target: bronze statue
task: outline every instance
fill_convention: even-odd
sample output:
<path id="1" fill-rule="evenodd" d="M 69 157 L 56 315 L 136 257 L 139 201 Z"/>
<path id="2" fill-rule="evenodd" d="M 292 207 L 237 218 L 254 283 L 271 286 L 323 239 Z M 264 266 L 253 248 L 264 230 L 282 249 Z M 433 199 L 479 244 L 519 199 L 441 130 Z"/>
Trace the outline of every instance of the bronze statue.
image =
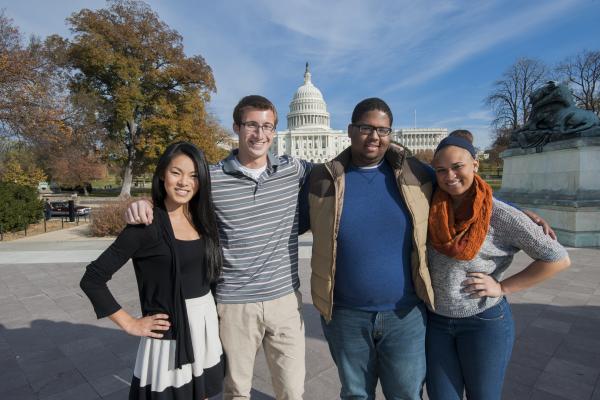
<path id="1" fill-rule="evenodd" d="M 510 147 L 530 148 L 535 147 L 540 150 L 546 143 L 578 137 L 600 136 L 600 119 L 593 112 L 575 107 L 569 88 L 565 85 L 551 81 L 531 93 L 530 98 L 532 108 L 530 116 L 526 124 L 521 128 L 514 131 L 511 135 Z"/>

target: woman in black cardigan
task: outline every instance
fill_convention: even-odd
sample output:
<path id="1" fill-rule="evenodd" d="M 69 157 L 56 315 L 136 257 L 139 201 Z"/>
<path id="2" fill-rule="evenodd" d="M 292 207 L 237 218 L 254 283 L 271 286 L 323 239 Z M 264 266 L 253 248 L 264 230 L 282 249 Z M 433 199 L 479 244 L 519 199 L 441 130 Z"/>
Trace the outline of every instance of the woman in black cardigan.
<path id="1" fill-rule="evenodd" d="M 160 158 L 153 177 L 152 196 L 155 207 L 155 219 L 151 225 L 128 225 L 106 251 L 87 267 L 80 286 L 91 301 L 98 318 L 108 317 L 127 333 L 141 337 L 131 386 L 130 399 L 201 399 L 217 394 L 222 390 L 223 368 L 223 355 L 219 337 L 217 313 L 209 285 L 220 276 L 222 257 L 218 242 L 218 234 L 211 194 L 210 179 L 206 160 L 202 152 L 192 144 L 180 142 L 168 147 Z M 136 318 L 122 309 L 110 292 L 106 284 L 115 272 L 132 258 L 140 296 L 142 317 Z"/>

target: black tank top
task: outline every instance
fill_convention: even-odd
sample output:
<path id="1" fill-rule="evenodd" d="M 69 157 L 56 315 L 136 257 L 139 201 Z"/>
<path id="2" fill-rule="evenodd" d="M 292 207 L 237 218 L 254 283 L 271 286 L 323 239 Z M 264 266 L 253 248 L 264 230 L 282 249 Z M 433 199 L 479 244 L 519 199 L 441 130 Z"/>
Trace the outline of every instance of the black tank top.
<path id="1" fill-rule="evenodd" d="M 182 240 L 176 239 L 176 250 L 180 263 L 182 288 L 185 298 L 188 299 L 204 296 L 210 291 L 210 284 L 205 278 L 204 250 L 202 238 L 194 240 Z"/>

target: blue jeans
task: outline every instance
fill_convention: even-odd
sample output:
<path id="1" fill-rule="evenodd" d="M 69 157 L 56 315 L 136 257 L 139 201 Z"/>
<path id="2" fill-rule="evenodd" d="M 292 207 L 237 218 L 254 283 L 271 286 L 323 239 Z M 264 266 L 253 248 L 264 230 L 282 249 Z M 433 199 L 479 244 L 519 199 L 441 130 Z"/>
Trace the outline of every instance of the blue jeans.
<path id="1" fill-rule="evenodd" d="M 373 312 L 334 307 L 332 319 L 328 324 L 321 318 L 323 330 L 329 346 L 332 357 L 337 367 L 342 387 L 340 395 L 341 399 L 375 399 L 376 384 L 379 378 L 386 399 L 421 399 L 422 390 L 426 371 L 425 341 L 426 311 L 422 303 L 416 306 L 387 312 Z"/>
<path id="2" fill-rule="evenodd" d="M 474 316 L 462 318 L 449 318 L 430 312 L 428 317 L 427 340 L 427 392 L 430 400 L 461 400 L 465 388 L 468 400 L 500 400 L 505 373 L 511 354 L 514 341 L 514 324 L 509 304 L 503 298 L 500 303 Z"/>

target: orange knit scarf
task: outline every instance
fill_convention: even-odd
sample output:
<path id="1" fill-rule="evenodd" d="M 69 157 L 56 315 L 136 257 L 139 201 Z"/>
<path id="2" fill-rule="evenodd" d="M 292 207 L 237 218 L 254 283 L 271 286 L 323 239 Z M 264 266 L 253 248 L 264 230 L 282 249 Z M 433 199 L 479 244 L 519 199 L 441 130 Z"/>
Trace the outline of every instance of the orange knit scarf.
<path id="1" fill-rule="evenodd" d="M 451 196 L 438 187 L 433 196 L 432 204 L 430 208 L 428 224 L 428 237 L 434 248 L 441 253 L 458 260 L 470 260 L 474 258 L 484 242 L 490 222 L 492 210 L 492 189 L 483 179 L 475 175 L 473 183 L 459 207 L 454 211 Z"/>

